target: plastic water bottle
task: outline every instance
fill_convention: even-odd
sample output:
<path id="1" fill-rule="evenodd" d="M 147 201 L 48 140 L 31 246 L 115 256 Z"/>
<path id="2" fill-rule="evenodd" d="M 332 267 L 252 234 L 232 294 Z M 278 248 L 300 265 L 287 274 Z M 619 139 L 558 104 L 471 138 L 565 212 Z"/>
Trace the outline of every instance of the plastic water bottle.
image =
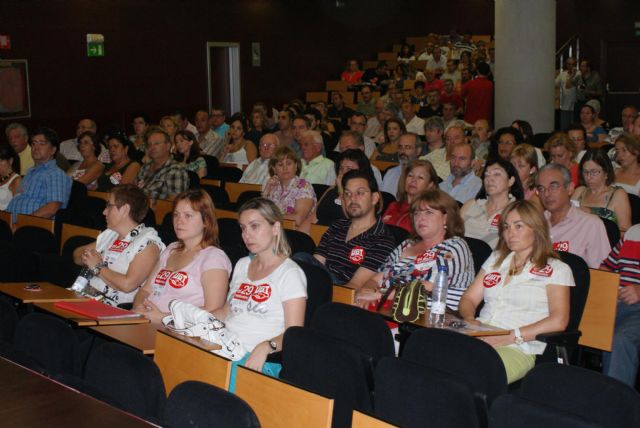
<path id="1" fill-rule="evenodd" d="M 71 291 L 72 290 L 78 293 L 84 293 L 87 287 L 90 280 L 93 276 L 93 272 L 89 268 L 85 266 L 81 270 L 78 276 L 71 287 Z"/>
<path id="2" fill-rule="evenodd" d="M 448 285 L 448 269 L 447 265 L 442 265 L 438 267 L 438 272 L 435 279 L 431 299 L 432 299 L 429 320 L 429 325 L 432 327 L 441 328 L 444 326 L 446 306 Z"/>

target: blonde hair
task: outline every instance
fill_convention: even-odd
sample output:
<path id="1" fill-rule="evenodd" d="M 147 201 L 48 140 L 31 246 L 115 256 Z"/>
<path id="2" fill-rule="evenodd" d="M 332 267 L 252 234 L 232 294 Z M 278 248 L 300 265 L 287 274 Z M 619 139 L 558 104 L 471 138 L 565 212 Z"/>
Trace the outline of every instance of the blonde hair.
<path id="1" fill-rule="evenodd" d="M 500 265 L 511 251 L 508 247 L 504 238 L 505 224 L 507 216 L 514 211 L 518 212 L 524 224 L 531 228 L 534 234 L 534 241 L 530 258 L 535 267 L 539 269 L 543 268 L 547 263 L 549 258 L 558 258 L 557 254 L 553 249 L 548 224 L 542 213 L 532 202 L 525 200 L 513 201 L 505 207 L 501 214 L 498 225 L 499 235 L 499 240 L 495 250 L 497 254 L 496 261 L 493 267 L 499 267 Z"/>
<path id="2" fill-rule="evenodd" d="M 238 215 L 241 215 L 244 211 L 251 210 L 255 210 L 272 226 L 277 223 L 280 225 L 280 230 L 276 238 L 276 242 L 274 247 L 274 251 L 277 256 L 284 257 L 289 257 L 291 253 L 291 249 L 285 234 L 283 224 L 284 217 L 281 211 L 275 203 L 269 199 L 261 197 L 251 199 L 243 204 L 238 211 Z"/>
<path id="3" fill-rule="evenodd" d="M 554 147 L 558 147 L 562 146 L 566 148 L 571 154 L 572 160 L 577 154 L 577 148 L 574 142 L 570 139 L 566 133 L 562 132 L 556 132 L 548 139 L 544 146 L 546 151 L 550 151 L 550 149 Z"/>
<path id="4" fill-rule="evenodd" d="M 539 167 L 537 153 L 535 149 L 532 145 L 525 143 L 515 146 L 509 158 L 513 159 L 514 157 L 523 159 L 527 163 L 532 167 L 535 167 L 537 173 Z M 531 174 L 523 184 L 522 182 L 523 188 L 529 189 L 533 189 L 535 186 L 535 174 Z"/>

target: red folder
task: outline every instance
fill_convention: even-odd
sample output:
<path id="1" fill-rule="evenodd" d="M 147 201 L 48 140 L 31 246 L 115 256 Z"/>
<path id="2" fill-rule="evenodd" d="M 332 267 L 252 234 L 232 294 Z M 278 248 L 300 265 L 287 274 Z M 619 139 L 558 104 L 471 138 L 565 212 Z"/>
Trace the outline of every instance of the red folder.
<path id="1" fill-rule="evenodd" d="M 55 307 L 77 313 L 90 319 L 99 320 L 122 318 L 129 318 L 140 317 L 141 315 L 133 312 L 104 304 L 95 300 L 86 300 L 88 301 L 74 302 L 64 302 L 62 301 L 54 303 Z"/>

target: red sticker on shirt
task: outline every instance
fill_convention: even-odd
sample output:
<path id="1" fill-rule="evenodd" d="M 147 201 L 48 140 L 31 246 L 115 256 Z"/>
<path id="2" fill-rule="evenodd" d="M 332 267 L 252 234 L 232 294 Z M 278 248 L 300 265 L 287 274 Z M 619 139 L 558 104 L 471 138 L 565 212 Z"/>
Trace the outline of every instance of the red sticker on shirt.
<path id="1" fill-rule="evenodd" d="M 262 284 L 255 287 L 255 290 L 251 296 L 252 300 L 258 303 L 262 303 L 270 298 L 272 290 L 270 284 Z"/>
<path id="2" fill-rule="evenodd" d="M 483 283 L 484 287 L 489 288 L 493 287 L 498 284 L 501 280 L 501 274 L 498 272 L 493 272 L 488 274 L 484 276 Z"/>
<path id="3" fill-rule="evenodd" d="M 553 273 L 553 269 L 551 265 L 548 264 L 541 269 L 537 269 L 535 266 L 531 268 L 530 273 L 534 274 L 535 275 L 546 277 L 550 277 Z"/>
<path id="4" fill-rule="evenodd" d="M 176 272 L 172 275 L 170 276 L 169 281 L 169 285 L 174 288 L 178 289 L 182 288 L 187 285 L 188 281 L 189 281 L 189 277 L 187 273 L 183 271 L 179 271 L 181 272 Z"/>
<path id="5" fill-rule="evenodd" d="M 251 284 L 244 283 L 240 285 L 238 289 L 234 294 L 233 298 L 237 300 L 243 301 L 247 301 L 251 296 L 255 290 L 256 286 Z"/>
<path id="6" fill-rule="evenodd" d="M 126 249 L 129 246 L 129 242 L 119 240 L 115 240 L 109 249 L 109 251 L 119 252 L 120 253 Z"/>
<path id="7" fill-rule="evenodd" d="M 417 265 L 424 263 L 430 262 L 436 259 L 437 252 L 433 251 L 428 251 L 416 257 L 415 262 L 416 266 Z"/>
<path id="8" fill-rule="evenodd" d="M 501 217 L 501 216 L 498 212 L 493 218 L 490 225 L 492 227 L 497 227 L 500 219 Z"/>
<path id="9" fill-rule="evenodd" d="M 167 280 L 171 275 L 172 271 L 165 269 L 161 269 L 156 275 L 156 276 L 154 280 L 154 284 L 158 285 L 163 286 L 165 285 Z"/>
<path id="10" fill-rule="evenodd" d="M 357 246 L 351 250 L 349 257 L 349 261 L 353 264 L 361 264 L 363 261 L 365 256 L 365 252 L 364 248 Z"/>
<path id="11" fill-rule="evenodd" d="M 570 241 L 561 241 L 557 242 L 554 242 L 553 245 L 553 249 L 557 251 L 563 251 L 568 252 L 570 247 L 569 242 Z"/>

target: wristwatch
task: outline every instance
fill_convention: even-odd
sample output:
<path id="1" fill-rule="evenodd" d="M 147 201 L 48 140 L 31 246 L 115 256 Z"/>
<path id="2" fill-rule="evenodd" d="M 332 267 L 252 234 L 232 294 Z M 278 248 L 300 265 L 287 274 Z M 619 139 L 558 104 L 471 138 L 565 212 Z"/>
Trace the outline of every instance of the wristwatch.
<path id="1" fill-rule="evenodd" d="M 516 345 L 521 345 L 525 342 L 523 337 L 522 336 L 519 328 L 515 328 L 514 330 L 515 342 Z"/>
<path id="2" fill-rule="evenodd" d="M 108 263 L 104 261 L 98 263 L 92 270 L 94 276 L 98 276 L 99 275 L 102 268 L 107 267 Z"/>
<path id="3" fill-rule="evenodd" d="M 277 348 L 277 343 L 274 341 L 269 339 L 268 344 L 271 350 L 270 353 L 272 353 L 276 352 Z"/>

